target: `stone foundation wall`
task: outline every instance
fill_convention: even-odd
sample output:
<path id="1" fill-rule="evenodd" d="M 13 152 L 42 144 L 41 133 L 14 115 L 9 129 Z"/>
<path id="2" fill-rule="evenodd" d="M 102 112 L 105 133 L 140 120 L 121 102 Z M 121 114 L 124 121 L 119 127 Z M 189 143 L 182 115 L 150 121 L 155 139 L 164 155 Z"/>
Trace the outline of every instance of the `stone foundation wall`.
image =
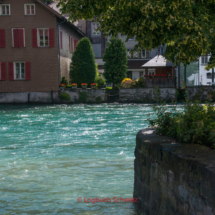
<path id="1" fill-rule="evenodd" d="M 193 87 L 187 87 L 187 96 L 189 100 L 199 100 L 203 102 L 207 100 L 208 100 L 212 99 L 211 100 L 215 101 L 215 87 L 213 90 L 212 86 L 197 86 Z"/>
<path id="2" fill-rule="evenodd" d="M 158 97 L 157 91 L 156 88 L 138 88 L 136 89 L 120 89 L 119 92 L 119 101 L 122 102 L 155 102 Z M 176 100 L 176 89 L 174 88 L 159 88 L 159 98 L 162 100 L 167 102 L 171 102 L 172 100 Z"/>
<path id="3" fill-rule="evenodd" d="M 205 146 L 194 144 L 184 144 L 174 141 L 174 139 L 168 137 L 156 135 L 154 129 L 144 129 L 137 134 L 136 139 L 135 157 L 134 166 L 135 175 L 134 178 L 134 198 L 138 198 L 138 202 L 136 205 L 139 214 L 150 215 L 211 215 L 215 214 L 215 151 Z"/>
<path id="4" fill-rule="evenodd" d="M 34 92 L 12 93 L 0 93 L 0 103 L 99 103 L 108 102 L 108 96 L 105 89 L 67 89 L 57 92 Z M 146 103 L 155 102 L 158 97 L 163 101 L 170 102 L 176 99 L 176 92 L 175 88 L 159 88 L 159 92 L 154 88 L 140 88 L 136 89 L 119 89 L 119 99 L 117 98 L 116 102 L 128 103 L 133 102 L 142 103 Z M 70 101 L 61 100 L 60 95 L 63 91 L 70 95 Z M 118 91 L 114 93 L 118 95 Z"/>

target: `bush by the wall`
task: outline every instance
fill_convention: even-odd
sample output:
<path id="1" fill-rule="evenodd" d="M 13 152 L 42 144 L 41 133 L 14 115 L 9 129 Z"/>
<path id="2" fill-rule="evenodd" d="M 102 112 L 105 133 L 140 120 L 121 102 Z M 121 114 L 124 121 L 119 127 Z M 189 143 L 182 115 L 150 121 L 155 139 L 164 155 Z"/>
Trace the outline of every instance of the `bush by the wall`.
<path id="1" fill-rule="evenodd" d="M 60 94 L 60 98 L 67 101 L 70 101 L 70 95 L 65 92 L 63 92 Z"/>
<path id="2" fill-rule="evenodd" d="M 105 84 L 105 79 L 103 77 L 99 76 L 95 78 L 95 82 L 98 87 L 99 88 L 103 87 Z"/>
<path id="3" fill-rule="evenodd" d="M 212 104 L 204 105 L 200 104 L 200 102 L 196 102 L 192 103 L 187 101 L 182 112 L 177 111 L 176 106 L 168 113 L 168 107 L 164 105 L 154 106 L 154 113 L 158 116 L 154 119 L 148 119 L 151 126 L 157 125 L 157 131 L 159 134 L 166 135 L 173 137 L 180 141 L 188 143 L 192 143 L 203 144 L 213 148 L 215 148 L 215 108 Z"/>
<path id="4" fill-rule="evenodd" d="M 79 92 L 79 102 L 81 102 L 86 103 L 87 101 L 88 96 L 87 92 Z"/>

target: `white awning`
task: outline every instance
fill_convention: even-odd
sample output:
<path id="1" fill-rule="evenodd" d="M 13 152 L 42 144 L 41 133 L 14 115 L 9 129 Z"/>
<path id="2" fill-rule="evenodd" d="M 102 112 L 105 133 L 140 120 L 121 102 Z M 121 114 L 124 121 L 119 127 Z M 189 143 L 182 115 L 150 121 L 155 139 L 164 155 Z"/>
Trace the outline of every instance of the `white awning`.
<path id="1" fill-rule="evenodd" d="M 172 67 L 173 65 L 173 63 L 169 61 L 161 55 L 158 55 L 156 56 L 150 60 L 146 63 L 141 66 L 143 67 Z"/>

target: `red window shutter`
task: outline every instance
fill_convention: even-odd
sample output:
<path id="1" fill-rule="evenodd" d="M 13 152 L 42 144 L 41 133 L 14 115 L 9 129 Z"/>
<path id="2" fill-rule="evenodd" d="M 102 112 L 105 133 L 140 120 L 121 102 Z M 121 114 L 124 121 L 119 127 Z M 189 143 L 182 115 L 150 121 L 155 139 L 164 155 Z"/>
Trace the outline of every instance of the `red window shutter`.
<path id="1" fill-rule="evenodd" d="M 24 29 L 18 29 L 18 33 L 19 43 L 19 47 L 24 47 Z"/>
<path id="2" fill-rule="evenodd" d="M 76 49 L 77 44 L 79 40 L 78 39 L 74 39 L 74 49 Z"/>
<path id="3" fill-rule="evenodd" d="M 9 80 L 14 80 L 14 73 L 13 62 L 9 62 L 8 65 L 9 76 Z"/>
<path id="4" fill-rule="evenodd" d="M 0 48 L 4 48 L 5 46 L 5 29 L 0 29 Z"/>
<path id="5" fill-rule="evenodd" d="M 31 80 L 31 66 L 30 62 L 26 62 L 25 65 L 25 80 Z"/>
<path id="6" fill-rule="evenodd" d="M 71 37 L 69 35 L 69 50 L 71 54 Z"/>
<path id="7" fill-rule="evenodd" d="M 18 29 L 13 29 L 13 37 L 14 47 L 19 47 L 19 40 Z"/>
<path id="8" fill-rule="evenodd" d="M 64 48 L 63 47 L 62 40 L 62 35 L 63 37 L 62 32 L 61 30 L 60 33 L 60 49 Z"/>
<path id="9" fill-rule="evenodd" d="M 2 81 L 6 81 L 6 64 L 7 63 L 4 62 L 0 63 L 1 67 L 1 79 Z"/>
<path id="10" fill-rule="evenodd" d="M 37 47 L 38 46 L 37 43 L 37 29 L 32 29 L 32 47 Z"/>
<path id="11" fill-rule="evenodd" d="M 55 32 L 54 28 L 49 28 L 49 47 L 54 47 L 54 32 Z"/>

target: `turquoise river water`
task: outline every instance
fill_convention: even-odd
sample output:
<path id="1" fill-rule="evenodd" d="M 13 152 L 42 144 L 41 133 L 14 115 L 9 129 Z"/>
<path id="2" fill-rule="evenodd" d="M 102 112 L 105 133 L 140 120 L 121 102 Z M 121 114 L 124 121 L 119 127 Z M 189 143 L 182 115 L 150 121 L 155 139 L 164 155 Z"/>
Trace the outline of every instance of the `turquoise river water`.
<path id="1" fill-rule="evenodd" d="M 102 105 L 59 105 L 37 106 L 0 106 L 0 214 L 25 214 L 78 214 L 82 215 L 119 214 L 125 215 L 135 214 L 134 203 L 128 202 L 114 202 L 114 197 L 120 198 L 133 198 L 134 166 L 134 160 L 135 138 L 138 131 L 148 126 L 147 118 L 146 114 L 153 110 L 150 105 L 140 105 L 104 104 Z M 84 199 L 90 201 L 95 197 L 100 198 L 110 198 L 109 202 L 84 202 Z M 78 201 L 79 196 L 83 199 Z"/>

